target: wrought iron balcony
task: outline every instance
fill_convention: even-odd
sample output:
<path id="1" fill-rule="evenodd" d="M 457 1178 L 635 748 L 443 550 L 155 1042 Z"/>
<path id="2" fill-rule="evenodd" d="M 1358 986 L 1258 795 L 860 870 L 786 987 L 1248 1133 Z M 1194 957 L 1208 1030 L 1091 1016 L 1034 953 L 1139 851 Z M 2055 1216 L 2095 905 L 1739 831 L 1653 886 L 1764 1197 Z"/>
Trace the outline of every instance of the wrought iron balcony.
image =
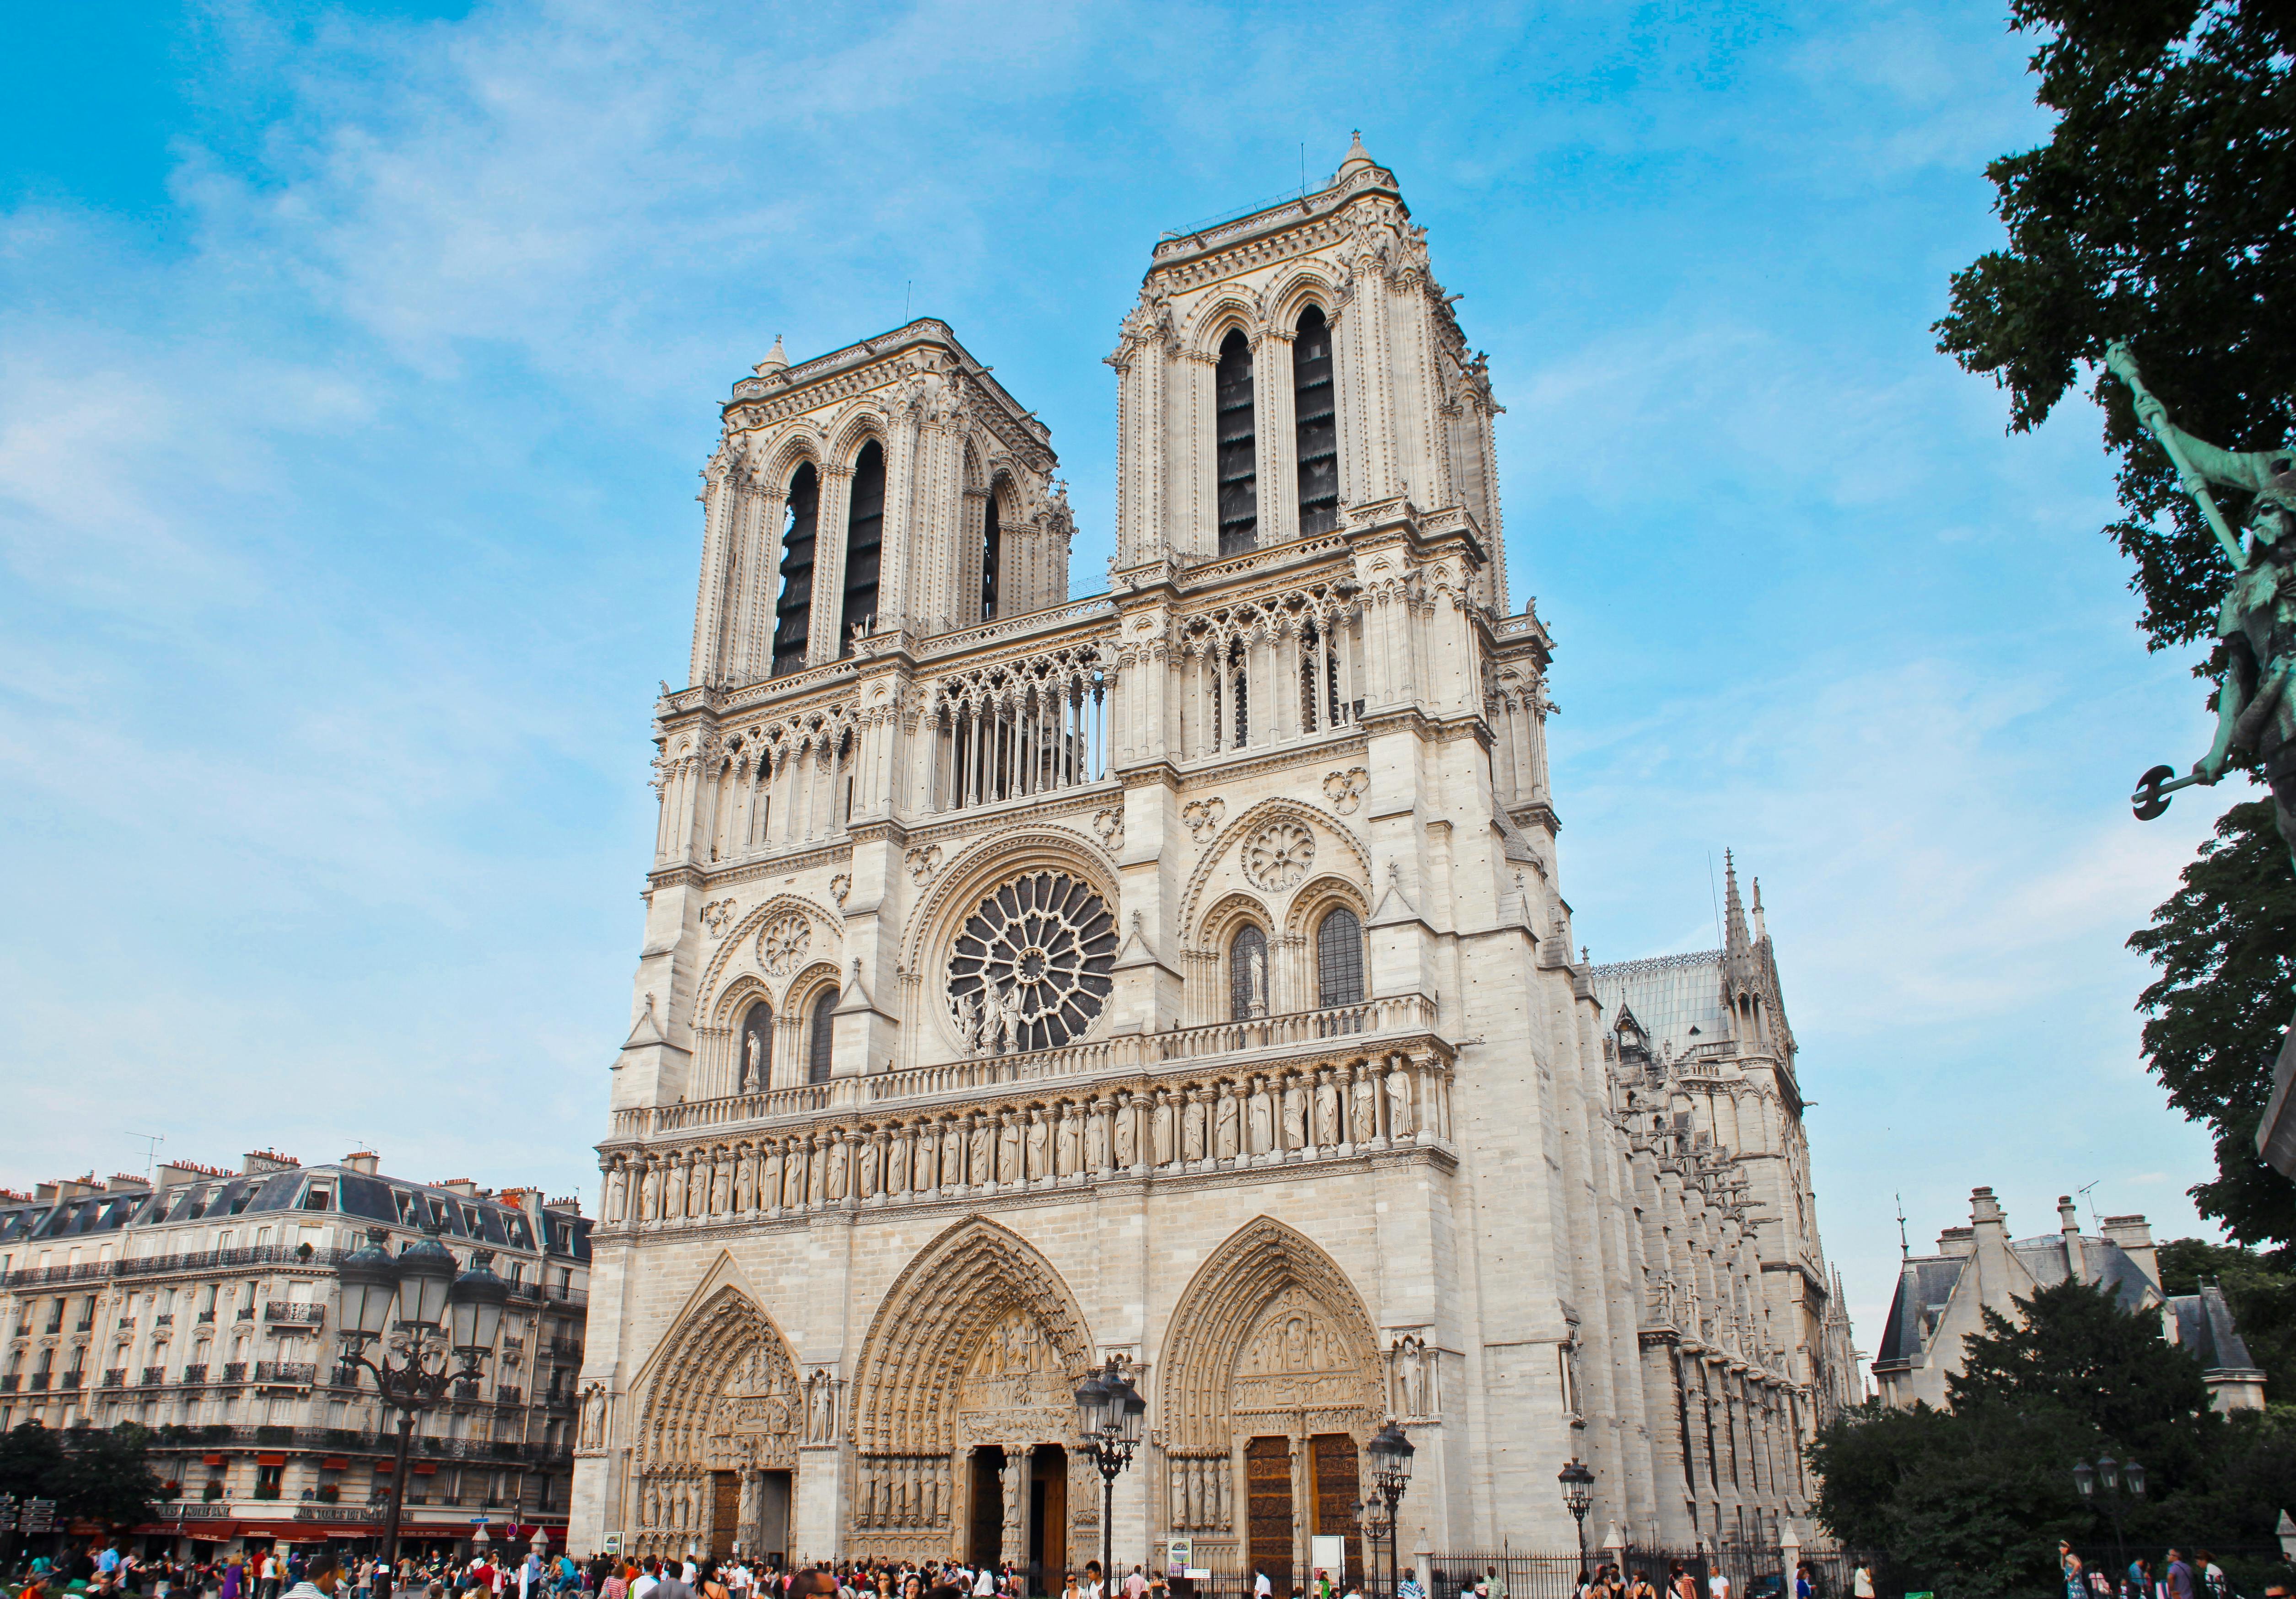
<path id="1" fill-rule="evenodd" d="M 309 1362 L 258 1362 L 255 1367 L 254 1381 L 259 1383 L 309 1384 L 316 1380 L 316 1365 Z"/>
<path id="2" fill-rule="evenodd" d="M 496 1400 L 498 1404 L 515 1405 L 521 1403 L 522 1391 L 519 1387 L 505 1385 L 498 1385 L 496 1390 Z"/>
<path id="3" fill-rule="evenodd" d="M 78 1390 L 81 1386 L 84 1374 L 82 1370 L 75 1369 L 63 1373 L 61 1383 L 62 1389 L 68 1390 Z"/>
<path id="4" fill-rule="evenodd" d="M 183 1381 L 187 1384 L 203 1384 L 207 1382 L 209 1367 L 206 1363 L 186 1364 L 184 1369 Z"/>
<path id="5" fill-rule="evenodd" d="M 228 1383 L 244 1382 L 247 1375 L 247 1365 L 243 1362 L 228 1362 L 222 1366 L 222 1381 Z"/>
<path id="6" fill-rule="evenodd" d="M 126 1368 L 109 1368 L 103 1374 L 100 1386 L 106 1388 L 119 1388 L 125 1386 L 127 1375 Z"/>
<path id="7" fill-rule="evenodd" d="M 315 1304 L 273 1300 L 265 1305 L 265 1319 L 282 1331 L 300 1331 L 306 1326 L 316 1327 L 324 1322 L 324 1307 Z"/>
<path id="8" fill-rule="evenodd" d="M 45 1391 L 49 1389 L 51 1382 L 51 1374 L 45 1372 L 37 1372 L 31 1374 L 29 1387 L 32 1391 Z"/>
<path id="9" fill-rule="evenodd" d="M 152 1365 L 143 1368 L 139 1386 L 156 1386 L 164 1385 L 166 1379 L 165 1367 L 159 1365 Z"/>
<path id="10" fill-rule="evenodd" d="M 21 1382 L 21 1374 L 13 1373 L 0 1376 L 0 1392 L 14 1392 L 19 1390 Z"/>

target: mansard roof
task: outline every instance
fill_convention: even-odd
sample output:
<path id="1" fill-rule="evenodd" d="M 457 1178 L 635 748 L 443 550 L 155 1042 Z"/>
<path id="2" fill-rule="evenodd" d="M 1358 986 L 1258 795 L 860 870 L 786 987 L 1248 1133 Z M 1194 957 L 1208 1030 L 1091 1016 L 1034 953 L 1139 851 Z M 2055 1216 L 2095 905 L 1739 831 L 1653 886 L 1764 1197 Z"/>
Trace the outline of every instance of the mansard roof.
<path id="1" fill-rule="evenodd" d="M 1933 1331 L 1972 1257 L 1970 1253 L 1907 1258 L 1901 1265 L 1900 1276 L 1874 1363 L 1876 1368 L 1913 1362 L 1929 1347 Z M 2080 1274 L 2087 1282 L 2109 1287 L 2120 1308 L 2132 1314 L 2161 1301 L 2157 1286 L 2140 1264 L 2118 1243 L 2103 1237 L 2080 1236 Z M 2038 1289 L 2057 1286 L 2074 1274 L 2063 1233 L 2054 1233 L 2012 1242 L 2008 1247 Z"/>

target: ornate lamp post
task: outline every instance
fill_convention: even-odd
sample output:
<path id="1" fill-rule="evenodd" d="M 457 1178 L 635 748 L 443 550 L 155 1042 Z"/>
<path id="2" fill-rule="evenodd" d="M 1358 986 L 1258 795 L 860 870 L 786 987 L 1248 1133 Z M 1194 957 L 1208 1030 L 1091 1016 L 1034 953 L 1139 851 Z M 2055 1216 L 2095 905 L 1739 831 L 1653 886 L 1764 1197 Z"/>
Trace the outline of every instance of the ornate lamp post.
<path id="1" fill-rule="evenodd" d="M 1145 1402 L 1124 1374 L 1122 1358 L 1112 1356 L 1103 1367 L 1088 1373 L 1085 1381 L 1074 1392 L 1083 1448 L 1093 1460 L 1103 1480 L 1103 1599 L 1111 1599 L 1115 1588 L 1112 1568 L 1112 1494 L 1114 1479 L 1129 1465 L 1136 1447 Z"/>
<path id="2" fill-rule="evenodd" d="M 1592 1504 L 1595 1475 L 1587 1466 L 1574 1456 L 1558 1473 L 1558 1480 L 1565 1504 L 1576 1521 L 1580 1570 L 1584 1573 L 1587 1568 L 1587 1551 L 1584 1530 L 1586 1519 Z"/>
<path id="3" fill-rule="evenodd" d="M 2112 1580 L 2115 1592 L 2120 1591 L 2127 1583 L 2128 1562 L 2122 1533 L 2122 1514 L 2127 1506 L 2144 1496 L 2146 1473 L 2141 1464 L 2132 1459 L 2124 1464 L 2107 1456 L 2101 1456 L 2094 1464 L 2079 1461 L 2071 1468 L 2076 1485 L 2084 1500 L 2103 1506 L 2113 1528 L 2119 1567 Z"/>
<path id="4" fill-rule="evenodd" d="M 496 1340 L 510 1287 L 490 1269 L 491 1251 L 475 1251 L 471 1267 L 458 1274 L 454 1258 L 439 1242 L 434 1227 L 396 1258 L 388 1251 L 388 1232 L 371 1228 L 366 1244 L 345 1259 L 338 1267 L 342 1363 L 371 1373 L 383 1403 L 400 1412 L 396 1458 L 381 1560 L 386 1593 L 395 1567 L 411 1438 L 417 1415 L 437 1405 L 456 1377 L 473 1378 Z M 485 1542 L 483 1524 L 474 1542 Z"/>
<path id="5" fill-rule="evenodd" d="M 1383 1534 L 1388 1543 L 1388 1592 L 1391 1596 L 1398 1590 L 1399 1554 L 1398 1506 L 1408 1487 L 1415 1449 L 1397 1423 L 1391 1418 L 1365 1445 L 1371 1472 L 1371 1496 L 1358 1508 L 1358 1518 L 1374 1549 L 1375 1574 L 1378 1542 Z"/>

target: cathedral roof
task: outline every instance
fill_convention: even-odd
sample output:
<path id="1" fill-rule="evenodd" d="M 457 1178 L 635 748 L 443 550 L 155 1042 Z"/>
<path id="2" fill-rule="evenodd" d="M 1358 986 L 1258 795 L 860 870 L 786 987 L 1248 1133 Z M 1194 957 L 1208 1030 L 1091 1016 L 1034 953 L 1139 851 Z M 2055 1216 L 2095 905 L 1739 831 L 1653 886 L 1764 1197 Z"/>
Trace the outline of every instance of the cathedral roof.
<path id="1" fill-rule="evenodd" d="M 1709 950 L 1593 966 L 1589 976 L 1603 1014 L 1613 1018 L 1625 1006 L 1645 1031 L 1652 1055 L 1678 1061 L 1696 1050 L 1725 1043 L 1733 1037 L 1729 1017 L 1723 1002 L 1723 950 Z"/>

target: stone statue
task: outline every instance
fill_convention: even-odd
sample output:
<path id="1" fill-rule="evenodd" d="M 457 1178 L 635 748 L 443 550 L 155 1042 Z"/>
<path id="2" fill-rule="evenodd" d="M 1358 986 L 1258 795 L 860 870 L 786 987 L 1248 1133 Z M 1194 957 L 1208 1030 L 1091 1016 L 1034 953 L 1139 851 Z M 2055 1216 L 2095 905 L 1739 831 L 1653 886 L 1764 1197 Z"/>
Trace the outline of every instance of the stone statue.
<path id="1" fill-rule="evenodd" d="M 994 1169 L 992 1164 L 992 1126 L 987 1115 L 976 1115 L 972 1118 L 968 1138 L 970 1162 L 967 1180 L 974 1186 L 988 1185 L 994 1182 Z"/>
<path id="2" fill-rule="evenodd" d="M 1411 1136 L 1416 1129 L 1412 1109 L 1412 1086 L 1409 1077 L 1398 1062 L 1389 1072 L 1385 1082 L 1389 1106 L 1389 1125 L 1390 1136 L 1398 1139 Z"/>
<path id="3" fill-rule="evenodd" d="M 1273 1114 L 1270 1096 L 1264 1078 L 1254 1078 L 1249 1102 L 1250 1148 L 1254 1154 L 1265 1154 L 1273 1148 Z"/>
<path id="4" fill-rule="evenodd" d="M 2169 455 L 2185 490 L 2198 501 L 2236 570 L 2220 604 L 2217 627 L 2226 663 L 2219 691 L 2218 727 L 2212 746 L 2185 779 L 2164 783 L 2165 769 L 2145 775 L 2139 791 L 2138 815 L 2147 820 L 2165 808 L 2160 797 L 2173 788 L 2217 783 L 2232 765 L 2235 750 L 2260 760 L 2274 799 L 2278 830 L 2296 858 L 2296 695 L 2290 691 L 2296 674 L 2296 447 L 2241 453 L 2225 450 L 2193 437 L 2169 421 L 2162 403 L 2144 388 L 2128 347 L 2117 341 L 2108 347 L 2107 366 L 2132 390 L 2136 412 Z M 2245 553 L 2207 493 L 2210 482 L 2252 495 Z"/>
<path id="5" fill-rule="evenodd" d="M 874 1197 L 879 1190 L 881 1157 L 880 1142 L 881 1135 L 872 1135 L 863 1142 L 860 1153 L 859 1196 L 865 1199 Z"/>
<path id="6" fill-rule="evenodd" d="M 1315 1122 L 1316 1144 L 1326 1150 L 1341 1143 L 1341 1119 L 1338 1093 L 1327 1070 L 1319 1070 L 1315 1093 L 1316 1117 Z"/>
<path id="7" fill-rule="evenodd" d="M 762 1036 L 757 1032 L 750 1032 L 745 1038 L 742 1092 L 762 1090 L 765 1086 Z"/>
<path id="8" fill-rule="evenodd" d="M 1110 1163 L 1110 1152 L 1108 1121 L 1105 1103 L 1091 1107 L 1086 1128 L 1086 1157 L 1087 1169 L 1095 1174 L 1106 1170 Z"/>
<path id="9" fill-rule="evenodd" d="M 1283 1126 L 1283 1147 L 1286 1150 L 1298 1150 L 1306 1147 L 1306 1093 L 1300 1080 L 1295 1077 L 1287 1081 L 1283 1090 L 1282 1117 Z"/>
<path id="10" fill-rule="evenodd" d="M 1267 1014 L 1266 970 L 1266 958 L 1260 940 L 1254 939 L 1246 950 L 1248 974 L 1250 1013 L 1252 1016 L 1260 1017 Z"/>
<path id="11" fill-rule="evenodd" d="M 1126 1103 L 1117 1110 L 1115 1123 L 1115 1164 L 1120 1169 L 1128 1170 L 1137 1163 L 1136 1108 L 1128 1095 Z"/>
<path id="12" fill-rule="evenodd" d="M 1058 1176 L 1074 1176 L 1081 1168 L 1079 1111 L 1076 1106 L 1070 1104 L 1063 1107 L 1059 1126 L 1057 1145 Z"/>
<path id="13" fill-rule="evenodd" d="M 832 1134 L 832 1142 L 826 1154 L 825 1199 L 831 1202 L 841 1201 L 847 1195 L 849 1171 L 849 1152 L 845 1140 Z"/>
<path id="14" fill-rule="evenodd" d="M 1205 1131 L 1205 1113 L 1201 1094 L 1191 1091 L 1187 1095 L 1183 1115 L 1182 1160 L 1191 1163 L 1204 1160 L 1206 1148 Z"/>
<path id="15" fill-rule="evenodd" d="M 1216 1089 L 1217 1095 L 1215 1134 L 1215 1150 L 1220 1159 L 1234 1159 L 1240 1152 L 1241 1125 L 1240 1107 L 1234 1093 Z"/>
<path id="16" fill-rule="evenodd" d="M 1021 1180 L 1021 1128 L 1010 1114 L 1000 1115 L 997 1136 L 997 1177 L 1001 1183 L 1013 1183 Z"/>
<path id="17" fill-rule="evenodd" d="M 1350 1139 L 1357 1147 L 1372 1144 L 1376 1135 L 1378 1087 L 1369 1075 L 1357 1075 L 1350 1089 L 1351 1112 Z"/>
<path id="18" fill-rule="evenodd" d="M 1049 1130 L 1042 1109 L 1033 1109 L 1029 1111 L 1026 1137 L 1026 1178 L 1033 1183 L 1047 1175 L 1050 1154 Z"/>

